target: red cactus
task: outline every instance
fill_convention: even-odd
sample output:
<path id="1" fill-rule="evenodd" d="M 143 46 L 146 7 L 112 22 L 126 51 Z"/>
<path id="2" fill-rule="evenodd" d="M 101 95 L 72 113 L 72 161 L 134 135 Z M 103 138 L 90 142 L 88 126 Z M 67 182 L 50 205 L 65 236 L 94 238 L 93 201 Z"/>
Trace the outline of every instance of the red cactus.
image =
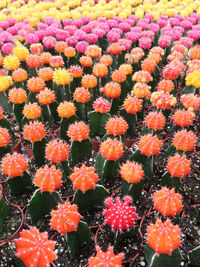
<path id="1" fill-rule="evenodd" d="M 162 220 L 157 219 L 156 223 L 154 224 L 149 225 L 147 229 L 147 241 L 148 245 L 154 249 L 157 254 L 168 254 L 170 255 L 175 249 L 179 247 L 181 243 L 180 234 L 180 229 L 177 225 L 173 225 L 169 219 L 168 219 L 164 222 L 160 221 Z"/>
<path id="2" fill-rule="evenodd" d="M 108 208 L 104 210 L 103 215 L 107 218 L 104 220 L 104 224 L 110 224 L 113 231 L 117 229 L 118 229 L 121 233 L 124 229 L 129 230 L 130 227 L 134 227 L 135 223 L 135 221 L 138 217 L 135 212 L 136 208 L 128 205 L 132 202 L 132 198 L 130 196 L 126 196 L 123 198 L 124 202 L 120 201 L 121 200 L 117 197 L 115 201 L 110 197 L 105 200 L 105 204 Z"/>
<path id="3" fill-rule="evenodd" d="M 185 155 L 181 156 L 177 153 L 173 156 L 168 159 L 168 163 L 166 168 L 169 173 L 174 177 L 182 178 L 190 173 L 190 160 L 187 160 L 186 156 Z"/>
<path id="4" fill-rule="evenodd" d="M 103 267 L 107 266 L 112 267 L 122 267 L 122 260 L 124 256 L 124 254 L 122 253 L 115 255 L 113 251 L 113 247 L 109 247 L 107 251 L 105 252 L 102 251 L 100 247 L 97 246 L 96 249 L 97 253 L 96 256 L 93 256 L 89 258 L 89 263 L 88 261 L 89 267 L 98 267 L 96 266 Z"/>
<path id="5" fill-rule="evenodd" d="M 160 190 L 155 192 L 153 195 L 154 209 L 158 210 L 163 216 L 173 216 L 173 217 L 179 212 L 182 210 L 182 198 L 180 194 L 179 193 L 175 193 L 175 189 L 171 189 L 171 190 L 166 187 L 164 187 Z"/>
<path id="6" fill-rule="evenodd" d="M 77 205 L 73 204 L 73 205 L 68 202 L 63 203 L 65 204 L 58 204 L 58 206 L 56 210 L 51 211 L 51 219 L 50 224 L 51 228 L 57 231 L 61 234 L 65 234 L 69 232 L 76 231 L 80 220 L 81 218 L 81 216 L 78 211 Z"/>
<path id="7" fill-rule="evenodd" d="M 70 176 L 70 180 L 72 181 L 74 189 L 78 189 L 84 192 L 84 194 L 87 190 L 96 188 L 95 187 L 95 185 L 98 180 L 98 176 L 95 172 L 95 169 L 92 167 L 88 167 L 84 165 L 83 164 L 80 168 L 76 167 L 74 168 L 73 172 Z"/>
<path id="8" fill-rule="evenodd" d="M 49 267 L 51 262 L 53 262 L 57 257 L 56 253 L 53 251 L 57 242 L 50 240 L 48 240 L 48 236 L 47 232 L 44 232 L 40 233 L 38 229 L 35 227 L 33 227 L 28 230 L 22 230 L 20 233 L 20 238 L 15 240 L 15 244 L 17 248 L 16 252 L 16 256 L 20 258 L 27 267 L 31 267 L 44 266 Z"/>
<path id="9" fill-rule="evenodd" d="M 43 193 L 44 192 L 47 191 L 51 193 L 55 191 L 57 189 L 61 187 L 62 183 L 62 172 L 54 166 L 48 167 L 50 166 L 46 165 L 43 167 L 38 169 L 35 176 L 34 182 L 35 186 L 39 187 Z"/>

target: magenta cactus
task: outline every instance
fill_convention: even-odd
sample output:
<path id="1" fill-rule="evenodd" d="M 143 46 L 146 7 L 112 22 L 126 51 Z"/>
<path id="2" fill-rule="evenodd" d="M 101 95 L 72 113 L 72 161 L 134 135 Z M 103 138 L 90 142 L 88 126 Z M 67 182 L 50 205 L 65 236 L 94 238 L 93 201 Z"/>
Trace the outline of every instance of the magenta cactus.
<path id="1" fill-rule="evenodd" d="M 107 218 L 104 220 L 104 224 L 110 224 L 113 231 L 117 229 L 121 232 L 125 229 L 128 230 L 135 225 L 135 220 L 139 219 L 135 212 L 136 208 L 132 206 L 129 206 L 133 199 L 129 196 L 125 196 L 123 199 L 124 202 L 120 201 L 119 197 L 116 198 L 115 203 L 113 197 L 110 197 L 105 200 L 105 204 L 108 208 L 104 210 L 103 215 Z"/>

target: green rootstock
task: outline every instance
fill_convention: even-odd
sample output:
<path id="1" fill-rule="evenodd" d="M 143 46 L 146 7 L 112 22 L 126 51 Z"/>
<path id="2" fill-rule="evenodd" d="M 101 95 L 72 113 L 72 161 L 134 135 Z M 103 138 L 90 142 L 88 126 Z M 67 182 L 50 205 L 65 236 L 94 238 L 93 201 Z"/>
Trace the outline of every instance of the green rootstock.
<path id="1" fill-rule="evenodd" d="M 93 111 L 93 112 L 90 113 L 89 118 L 89 125 L 91 134 L 94 135 L 102 136 L 106 133 L 105 126 L 110 117 L 111 116 L 107 113 L 101 113 Z"/>
<path id="2" fill-rule="evenodd" d="M 154 250 L 150 247 L 147 245 L 145 245 L 144 250 L 146 260 L 148 264 L 148 267 L 180 267 L 181 262 L 182 258 L 180 251 L 178 248 L 173 251 L 171 255 L 165 254 L 156 254 Z"/>
<path id="3" fill-rule="evenodd" d="M 9 214 L 10 210 L 10 209 L 7 203 L 3 197 L 0 201 L 0 232 L 2 232 L 4 224 L 5 221 Z"/>
<path id="4" fill-rule="evenodd" d="M 92 157 L 92 144 L 89 139 L 86 139 L 81 142 L 75 141 L 72 142 L 71 148 L 72 166 L 74 166 L 78 163 L 82 161 L 86 160 Z"/>

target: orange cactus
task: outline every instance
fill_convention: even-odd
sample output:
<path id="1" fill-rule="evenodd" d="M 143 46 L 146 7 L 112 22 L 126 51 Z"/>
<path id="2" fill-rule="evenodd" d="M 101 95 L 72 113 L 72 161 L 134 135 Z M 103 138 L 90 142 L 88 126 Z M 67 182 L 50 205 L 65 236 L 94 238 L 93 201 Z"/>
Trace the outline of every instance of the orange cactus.
<path id="1" fill-rule="evenodd" d="M 41 105 L 48 105 L 54 102 L 55 100 L 55 95 L 54 91 L 52 91 L 47 88 L 43 89 L 45 90 L 40 91 L 40 92 L 37 96 L 37 98 Z"/>
<path id="2" fill-rule="evenodd" d="M 21 88 L 14 88 L 10 90 L 9 93 L 9 98 L 10 102 L 17 104 L 21 104 L 26 102 L 27 98 L 27 94 L 25 90 Z"/>
<path id="3" fill-rule="evenodd" d="M 54 72 L 52 68 L 48 67 L 43 67 L 45 68 L 40 68 L 38 72 L 38 76 L 45 81 L 49 81 L 53 79 L 53 76 Z"/>
<path id="4" fill-rule="evenodd" d="M 80 66 L 71 66 L 69 70 L 70 73 L 73 78 L 78 78 L 82 76 L 83 72 Z"/>
<path id="5" fill-rule="evenodd" d="M 141 153 L 149 157 L 150 156 L 157 155 L 159 152 L 162 145 L 162 143 L 155 134 L 155 136 L 149 134 L 141 137 L 138 145 L 138 149 L 142 152 Z"/>
<path id="6" fill-rule="evenodd" d="M 8 130 L 5 128 L 0 127 L 0 147 L 5 147 L 10 141 L 11 140 Z"/>
<path id="7" fill-rule="evenodd" d="M 35 93 L 40 92 L 40 91 L 45 89 L 45 83 L 43 79 L 39 77 L 33 77 L 29 79 L 27 83 L 28 90 Z"/>
<path id="8" fill-rule="evenodd" d="M 112 74 L 112 79 L 114 82 L 123 83 L 126 79 L 126 73 L 120 70 L 115 70 Z"/>
<path id="9" fill-rule="evenodd" d="M 28 67 L 33 68 L 39 68 L 42 64 L 43 63 L 41 57 L 38 55 L 34 55 L 30 54 L 32 55 L 28 55 L 26 59 L 26 63 Z"/>
<path id="10" fill-rule="evenodd" d="M 192 131 L 183 130 L 179 131 L 174 134 L 173 143 L 177 150 L 185 151 L 183 152 L 189 151 L 193 151 L 195 147 L 196 143 L 196 139 L 197 139 L 195 134 Z"/>
<path id="11" fill-rule="evenodd" d="M 81 83 L 83 87 L 89 89 L 93 88 L 97 86 L 97 78 L 93 75 L 92 75 L 87 74 L 83 76 Z"/>
<path id="12" fill-rule="evenodd" d="M 92 58 L 96 58 L 101 56 L 101 48 L 100 48 L 96 45 L 89 45 L 86 50 L 85 54 L 87 55 L 85 56 L 88 56 Z"/>
<path id="13" fill-rule="evenodd" d="M 123 155 L 123 144 L 119 141 L 116 139 L 112 139 L 108 138 L 107 140 L 102 143 L 100 147 L 100 151 L 102 155 L 102 157 L 108 160 L 112 160 L 115 161 L 122 157 Z"/>
<path id="14" fill-rule="evenodd" d="M 108 100 L 105 99 L 101 97 L 100 97 L 98 98 L 97 98 L 93 104 L 93 108 L 94 108 L 96 112 L 102 113 L 106 113 L 110 111 L 111 106 Z"/>
<path id="15" fill-rule="evenodd" d="M 152 76 L 151 75 L 148 71 L 140 70 L 142 71 L 135 72 L 133 76 L 132 75 L 132 80 L 138 82 L 143 83 L 147 83 L 153 80 Z"/>
<path id="16" fill-rule="evenodd" d="M 76 112 L 76 108 L 72 102 L 69 102 L 65 101 L 61 103 L 60 103 L 57 109 L 57 111 L 60 117 L 63 118 L 68 118 L 72 117 L 75 113 Z"/>
<path id="17" fill-rule="evenodd" d="M 166 79 L 173 80 L 177 79 L 180 74 L 181 70 L 180 70 L 179 66 L 175 65 L 170 63 L 171 64 L 166 65 L 163 71 L 163 77 Z"/>
<path id="18" fill-rule="evenodd" d="M 12 77 L 15 82 L 22 82 L 26 80 L 27 80 L 28 76 L 27 71 L 21 68 L 19 68 L 15 70 L 12 72 Z"/>
<path id="19" fill-rule="evenodd" d="M 81 218 L 81 216 L 78 211 L 77 205 L 73 204 L 73 205 L 68 202 L 63 203 L 65 204 L 58 204 L 58 206 L 56 210 L 51 211 L 51 219 L 50 224 L 51 228 L 57 231 L 61 234 L 65 234 L 74 231 L 76 231 L 80 220 Z"/>
<path id="20" fill-rule="evenodd" d="M 47 144 L 45 152 L 46 153 L 46 157 L 50 162 L 55 163 L 59 163 L 63 161 L 66 161 L 68 157 L 69 151 L 69 146 L 66 144 L 61 140 L 54 140 Z"/>
<path id="21" fill-rule="evenodd" d="M 38 43 L 37 44 L 33 44 L 30 46 L 30 50 L 32 54 L 35 54 L 40 55 L 43 51 L 44 50 L 42 44 Z"/>
<path id="22" fill-rule="evenodd" d="M 84 165 L 83 164 L 80 168 L 76 167 L 74 168 L 73 172 L 70 176 L 70 180 L 72 181 L 74 189 L 76 189 L 80 190 L 85 193 L 87 190 L 94 189 L 95 187 L 95 185 L 98 180 L 98 176 L 95 172 L 95 171 L 94 167 L 88 167 Z"/>
<path id="23" fill-rule="evenodd" d="M 50 263 L 56 260 L 57 256 L 55 252 L 53 251 L 55 248 L 56 242 L 51 240 L 48 240 L 48 234 L 49 233 L 45 232 L 40 233 L 38 229 L 36 227 L 32 227 L 28 230 L 22 230 L 20 233 L 20 238 L 19 238 L 14 241 L 17 248 L 16 252 L 16 256 L 22 260 L 26 267 L 46 266 L 50 266 Z"/>
<path id="24" fill-rule="evenodd" d="M 96 256 L 93 256 L 89 258 L 89 263 L 88 261 L 89 267 L 105 266 L 114 267 L 122 267 L 122 260 L 124 256 L 124 254 L 122 253 L 115 255 L 113 251 L 113 247 L 108 247 L 108 250 L 105 252 L 103 252 L 97 245 L 96 249 L 97 253 Z"/>
<path id="25" fill-rule="evenodd" d="M 183 94 L 181 97 L 180 101 L 186 109 L 193 108 L 191 109 L 198 110 L 200 106 L 200 99 L 197 95 L 191 94 Z"/>
<path id="26" fill-rule="evenodd" d="M 106 84 L 104 88 L 101 88 L 101 92 L 105 94 L 108 98 L 118 98 L 120 96 L 121 92 L 121 88 L 120 84 L 114 82 L 110 82 Z"/>
<path id="27" fill-rule="evenodd" d="M 128 161 L 127 162 L 123 164 L 120 168 L 120 171 L 121 177 L 129 183 L 137 183 L 143 178 L 144 174 L 144 172 L 141 166 L 141 165 L 136 162 L 132 162 Z"/>
<path id="28" fill-rule="evenodd" d="M 149 59 L 146 59 L 142 61 L 141 66 L 142 70 L 145 71 L 149 72 L 151 75 L 154 71 L 155 73 L 156 64 L 155 62 Z"/>
<path id="29" fill-rule="evenodd" d="M 133 74 L 132 73 L 133 69 L 131 64 L 122 64 L 121 66 L 120 64 L 119 70 L 122 71 L 127 75 Z"/>
<path id="30" fill-rule="evenodd" d="M 100 58 L 99 62 L 107 66 L 107 67 L 112 65 L 113 61 L 112 57 L 109 55 L 104 55 Z"/>
<path id="31" fill-rule="evenodd" d="M 28 104 L 27 104 L 24 106 L 23 113 L 27 119 L 36 119 L 40 117 L 41 115 L 41 109 L 38 105 L 37 103 L 30 103 Z"/>
<path id="32" fill-rule="evenodd" d="M 151 101 L 153 105 L 154 106 L 158 109 L 162 109 L 163 110 L 172 108 L 170 107 L 176 104 L 176 102 L 177 102 L 175 97 L 174 96 L 169 94 L 170 93 L 165 93 L 162 91 L 160 92 L 153 92 L 151 95 Z"/>
<path id="33" fill-rule="evenodd" d="M 96 76 L 101 78 L 107 76 L 108 72 L 108 69 L 106 65 L 101 63 L 98 63 L 94 65 L 93 70 L 93 74 L 96 75 Z"/>
<path id="34" fill-rule="evenodd" d="M 132 96 L 128 96 L 125 100 L 123 104 L 123 106 L 127 113 L 131 114 L 135 114 L 141 110 L 142 108 L 142 104 L 143 100 L 138 98 L 137 96 L 131 97 Z"/>
<path id="35" fill-rule="evenodd" d="M 189 54 L 190 59 L 200 59 L 200 45 L 197 45 L 193 47 L 189 50 L 188 56 Z"/>
<path id="36" fill-rule="evenodd" d="M 167 254 L 171 255 L 171 254 L 175 249 L 179 247 L 181 243 L 180 234 L 180 229 L 177 225 L 173 225 L 169 219 L 168 219 L 164 222 L 163 222 L 159 219 L 158 218 L 155 224 L 153 224 L 149 225 L 147 229 L 147 242 L 150 247 L 154 249 L 157 254 Z"/>
<path id="37" fill-rule="evenodd" d="M 42 192 L 43 192 L 47 191 L 51 193 L 55 191 L 57 189 L 61 187 L 62 183 L 62 172 L 54 166 L 48 167 L 50 166 L 46 165 L 43 167 L 38 169 L 35 176 L 33 183 L 35 184 L 35 186 L 39 187 Z"/>
<path id="38" fill-rule="evenodd" d="M 43 124 L 39 122 L 34 122 L 24 126 L 23 134 L 25 139 L 30 141 L 33 142 L 38 142 L 42 140 L 44 138 L 46 134 L 45 129 Z"/>
<path id="39" fill-rule="evenodd" d="M 47 52 L 43 52 L 40 56 L 40 58 L 43 64 L 49 64 L 49 60 L 50 60 L 52 56 L 51 53 Z"/>
<path id="40" fill-rule="evenodd" d="M 182 178 L 190 173 L 190 160 L 187 160 L 186 156 L 185 155 L 181 156 L 177 153 L 173 156 L 168 159 L 168 163 L 166 168 L 169 173 L 174 177 Z"/>
<path id="41" fill-rule="evenodd" d="M 162 59 L 162 57 L 158 54 L 150 52 L 147 58 L 145 58 L 151 61 L 155 62 L 155 64 L 158 64 Z"/>
<path id="42" fill-rule="evenodd" d="M 175 51 L 174 52 L 170 54 L 167 58 L 167 59 L 171 61 L 176 60 L 182 61 L 183 59 L 183 54 L 179 52 Z"/>
<path id="43" fill-rule="evenodd" d="M 158 54 L 159 56 L 163 56 L 164 54 L 164 49 L 159 46 L 154 46 L 156 47 L 151 48 L 150 53 L 154 54 Z"/>
<path id="44" fill-rule="evenodd" d="M 121 53 L 124 49 L 124 46 L 123 46 L 118 43 L 113 43 L 108 47 L 107 52 L 113 55 L 117 55 Z"/>
<path id="45" fill-rule="evenodd" d="M 75 123 L 70 125 L 67 132 L 68 136 L 74 141 L 81 142 L 89 137 L 89 128 L 84 122 L 80 121 L 81 122 L 75 122 Z"/>
<path id="46" fill-rule="evenodd" d="M 54 68 L 58 68 L 63 66 L 64 64 L 63 58 L 60 56 L 52 56 L 50 60 L 49 61 L 50 66 Z"/>
<path id="47" fill-rule="evenodd" d="M 128 125 L 126 121 L 121 117 L 119 117 L 115 116 L 115 117 L 109 119 L 107 123 L 106 124 L 106 129 L 108 134 L 116 136 L 120 135 L 124 135 L 128 128 Z"/>
<path id="48" fill-rule="evenodd" d="M 80 64 L 84 67 L 88 67 L 92 66 L 93 62 L 91 57 L 87 56 L 81 56 L 80 60 Z"/>
<path id="49" fill-rule="evenodd" d="M 151 93 L 150 94 L 151 87 L 144 83 L 136 83 L 134 86 L 132 92 L 131 90 L 131 95 L 133 96 L 137 96 L 139 98 L 147 98 L 147 99 L 149 98 Z"/>
<path id="50" fill-rule="evenodd" d="M 75 57 L 76 53 L 76 52 L 75 48 L 74 48 L 70 46 L 68 47 L 66 47 L 64 51 L 64 55 L 69 58 Z"/>
<path id="51" fill-rule="evenodd" d="M 74 100 L 75 100 L 80 103 L 84 103 L 89 102 L 90 98 L 91 98 L 91 94 L 88 89 L 87 89 L 83 87 L 80 87 L 76 88 L 76 89 L 73 95 Z"/>
<path id="52" fill-rule="evenodd" d="M 193 121 L 195 117 L 195 113 L 190 110 L 177 110 L 173 116 L 173 118 L 172 118 L 175 124 L 182 127 L 188 127 Z"/>
<path id="53" fill-rule="evenodd" d="M 138 57 L 138 59 L 141 60 L 144 56 L 145 54 L 142 48 L 138 47 L 137 48 L 133 48 L 131 51 L 131 55 L 139 56 Z"/>
<path id="54" fill-rule="evenodd" d="M 185 56 L 187 55 L 188 50 L 184 45 L 180 44 L 177 44 L 173 47 L 172 47 L 171 51 L 174 52 L 175 51 L 181 53 Z"/>
<path id="55" fill-rule="evenodd" d="M 4 112 L 2 108 L 0 106 L 0 120 L 2 120 L 4 118 L 3 114 Z"/>
<path id="56" fill-rule="evenodd" d="M 161 113 L 155 112 L 150 112 L 146 117 L 144 121 L 144 122 L 147 126 L 149 128 L 155 130 L 162 130 L 164 126 L 166 121 L 164 115 L 160 112 Z"/>
<path id="57" fill-rule="evenodd" d="M 28 165 L 25 156 L 19 153 L 15 152 L 12 154 L 6 154 L 6 156 L 2 159 L 1 164 L 1 169 L 2 173 L 12 178 L 15 177 L 20 176 L 28 169 Z"/>
<path id="58" fill-rule="evenodd" d="M 173 216 L 173 217 L 182 210 L 182 198 L 180 194 L 179 193 L 175 193 L 175 189 L 174 188 L 172 189 L 171 190 L 166 187 L 164 187 L 160 190 L 155 192 L 153 195 L 154 209 L 158 210 L 163 216 Z"/>
<path id="59" fill-rule="evenodd" d="M 161 80 L 158 84 L 157 90 L 159 91 L 163 91 L 165 93 L 169 92 L 167 93 L 169 93 L 173 91 L 175 87 L 173 81 L 169 80 L 162 79 L 164 80 Z"/>
<path id="60" fill-rule="evenodd" d="M 65 41 L 60 41 L 56 43 L 54 48 L 56 52 L 61 53 L 65 52 L 64 51 L 67 47 L 67 45 Z"/>

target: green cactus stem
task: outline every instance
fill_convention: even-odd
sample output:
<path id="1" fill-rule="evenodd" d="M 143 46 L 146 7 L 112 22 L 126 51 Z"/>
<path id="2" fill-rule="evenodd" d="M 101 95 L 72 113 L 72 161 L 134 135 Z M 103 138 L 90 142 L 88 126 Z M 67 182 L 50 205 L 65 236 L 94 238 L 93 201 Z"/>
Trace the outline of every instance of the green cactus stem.
<path id="1" fill-rule="evenodd" d="M 53 117 L 51 112 L 50 105 L 41 105 L 42 113 L 43 120 L 46 121 L 53 122 Z"/>
<path id="2" fill-rule="evenodd" d="M 65 235 L 67 243 L 68 243 L 68 248 L 69 246 L 70 253 L 73 259 L 75 257 L 78 250 L 81 246 L 89 244 L 92 240 L 91 238 L 91 234 L 88 226 L 85 222 L 81 221 L 80 221 L 78 225 L 78 227 L 76 231 L 74 231 L 70 232 Z"/>
<path id="3" fill-rule="evenodd" d="M 45 161 L 45 146 L 47 142 L 48 141 L 44 138 L 43 137 L 42 141 L 36 142 L 33 143 L 33 153 L 35 162 L 38 167 L 42 167 L 40 166 L 44 165 Z"/>
<path id="4" fill-rule="evenodd" d="M 7 218 L 9 214 L 10 210 L 10 209 L 7 203 L 4 198 L 1 198 L 0 201 L 0 233 L 2 232 L 5 221 Z"/>
<path id="5" fill-rule="evenodd" d="M 14 104 L 14 111 L 15 117 L 19 126 L 19 130 L 21 131 L 23 127 L 23 120 L 22 120 L 24 115 L 23 114 L 24 103 L 22 104 Z"/>
<path id="6" fill-rule="evenodd" d="M 28 172 L 24 172 L 22 176 L 17 176 L 13 178 L 9 178 L 7 181 L 8 184 L 10 188 L 12 195 L 16 196 L 23 192 L 27 190 L 32 191 L 33 187 L 33 185 L 31 177 Z"/>
<path id="7" fill-rule="evenodd" d="M 169 172 L 165 172 L 162 177 L 161 184 L 163 186 L 165 186 L 169 188 L 170 189 L 175 188 L 177 191 L 181 186 L 181 179 L 177 177 L 172 177 Z"/>
<path id="8" fill-rule="evenodd" d="M 153 172 L 153 156 L 148 157 L 142 154 L 141 153 L 139 149 L 137 149 L 134 153 L 129 159 L 131 161 L 135 161 L 139 163 L 140 164 L 142 164 L 145 175 L 146 176 L 150 178 L 152 176 Z"/>
<path id="9" fill-rule="evenodd" d="M 72 162 L 72 166 L 74 166 L 78 163 L 84 160 L 86 160 L 92 157 L 92 145 L 91 141 L 87 138 L 81 142 L 75 141 L 72 142 L 71 149 Z"/>
<path id="10" fill-rule="evenodd" d="M 135 114 L 131 114 L 127 113 L 124 109 L 121 109 L 120 114 L 126 121 L 128 124 L 127 134 L 131 137 L 135 136 L 134 135 L 136 125 L 137 121 L 136 120 L 136 116 Z"/>
<path id="11" fill-rule="evenodd" d="M 137 199 L 138 201 L 140 197 L 143 189 L 144 183 L 145 180 L 143 178 L 140 182 L 136 183 L 129 183 L 123 179 L 122 183 L 121 192 L 123 196 L 128 195 L 132 196 L 132 197 L 136 203 Z"/>
<path id="12" fill-rule="evenodd" d="M 69 137 L 67 136 L 67 132 L 69 125 L 73 123 L 74 121 L 75 123 L 76 117 L 77 116 L 73 116 L 69 118 L 62 118 L 60 125 L 60 134 L 61 138 L 65 140 L 69 140 Z"/>
<path id="13" fill-rule="evenodd" d="M 94 135 L 102 136 L 106 133 L 105 126 L 110 117 L 111 116 L 107 113 L 102 113 L 94 111 L 90 113 L 89 118 L 89 125 L 91 134 Z"/>
<path id="14" fill-rule="evenodd" d="M 150 247 L 147 244 L 144 248 L 145 257 L 147 261 L 149 267 L 167 267 L 176 266 L 176 267 L 180 266 L 182 258 L 181 255 L 180 251 L 178 248 L 173 251 L 171 255 L 165 254 L 156 254 L 154 250 Z"/>
<path id="15" fill-rule="evenodd" d="M 74 196 L 73 203 L 76 204 L 77 204 L 79 212 L 81 213 L 89 209 L 94 208 L 102 208 L 104 205 L 104 200 L 109 196 L 109 192 L 101 185 L 96 185 L 95 189 L 93 189 L 87 190 L 84 194 L 82 191 L 78 190 L 76 192 Z"/>
<path id="16" fill-rule="evenodd" d="M 31 217 L 32 223 L 36 223 L 38 219 L 39 219 L 50 213 L 52 209 L 55 209 L 58 203 L 62 203 L 62 201 L 60 195 L 56 192 L 51 193 L 49 192 L 41 192 L 40 189 L 37 189 L 34 193 L 29 203 L 28 207 L 28 211 Z"/>

